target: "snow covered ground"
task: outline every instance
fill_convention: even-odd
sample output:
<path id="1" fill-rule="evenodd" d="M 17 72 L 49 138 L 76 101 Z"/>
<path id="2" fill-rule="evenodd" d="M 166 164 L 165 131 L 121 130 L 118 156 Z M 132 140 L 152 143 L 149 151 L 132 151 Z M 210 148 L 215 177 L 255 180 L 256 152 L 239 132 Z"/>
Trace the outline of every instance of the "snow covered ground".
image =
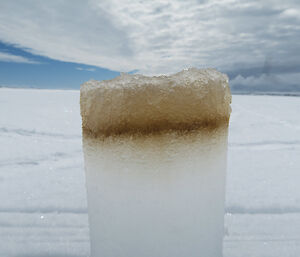
<path id="1" fill-rule="evenodd" d="M 81 141 L 81 122 L 79 112 L 79 91 L 62 91 L 19 89 L 9 89 L 1 88 L 0 93 L 0 256 L 47 257 L 89 256 L 88 222 L 86 208 L 86 198 Z M 224 257 L 245 257 L 300 256 L 300 97 L 262 96 L 233 96 L 233 110 L 230 127 L 225 224 L 226 230 L 224 241 Z"/>

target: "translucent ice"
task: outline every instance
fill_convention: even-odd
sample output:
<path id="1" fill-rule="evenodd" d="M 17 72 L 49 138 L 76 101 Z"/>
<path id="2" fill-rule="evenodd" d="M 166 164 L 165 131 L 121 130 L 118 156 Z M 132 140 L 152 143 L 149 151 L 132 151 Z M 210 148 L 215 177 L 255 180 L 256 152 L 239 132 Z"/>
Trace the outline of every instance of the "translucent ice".
<path id="1" fill-rule="evenodd" d="M 148 77 L 140 75 L 134 75 L 124 74 L 112 80 L 99 82 L 94 80 L 87 82 L 81 86 L 81 111 L 83 128 L 94 135 L 105 134 L 118 134 L 126 132 L 147 132 L 173 129 L 178 130 L 194 129 L 198 127 L 209 126 L 216 126 L 228 122 L 231 110 L 230 106 L 231 98 L 227 76 L 213 69 L 207 69 L 201 70 L 193 68 L 179 72 L 170 76 Z"/>
<path id="2" fill-rule="evenodd" d="M 81 110 L 83 126 L 83 144 L 86 176 L 92 257 L 180 257 L 184 256 L 195 257 L 220 257 L 222 253 L 223 221 L 227 143 L 227 130 L 230 113 L 231 97 L 226 76 L 212 69 L 205 70 L 189 69 L 170 76 L 148 77 L 137 75 L 123 75 L 113 80 L 100 82 L 90 81 L 81 86 Z"/>

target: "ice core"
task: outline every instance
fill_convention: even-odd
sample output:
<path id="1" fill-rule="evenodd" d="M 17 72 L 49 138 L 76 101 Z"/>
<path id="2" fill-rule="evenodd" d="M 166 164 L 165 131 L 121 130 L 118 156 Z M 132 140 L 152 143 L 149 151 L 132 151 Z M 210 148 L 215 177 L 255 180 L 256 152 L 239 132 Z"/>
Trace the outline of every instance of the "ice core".
<path id="1" fill-rule="evenodd" d="M 213 69 L 202 69 L 190 68 L 169 76 L 164 75 L 160 76 L 149 77 L 141 75 L 122 74 L 118 77 L 114 79 L 106 81 L 100 81 L 91 80 L 81 85 L 80 93 L 81 95 L 80 99 L 82 122 L 83 130 L 95 136 L 116 134 L 133 133 L 147 133 L 158 132 L 168 130 L 187 130 L 196 129 L 200 127 L 215 127 L 228 122 L 231 110 L 230 106 L 231 100 L 231 96 L 227 76 Z"/>

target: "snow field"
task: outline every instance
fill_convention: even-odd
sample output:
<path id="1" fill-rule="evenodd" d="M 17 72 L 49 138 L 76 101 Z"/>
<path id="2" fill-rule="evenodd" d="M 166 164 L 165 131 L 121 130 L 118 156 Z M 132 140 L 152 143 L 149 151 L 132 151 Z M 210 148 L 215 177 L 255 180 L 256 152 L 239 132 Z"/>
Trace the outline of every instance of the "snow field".
<path id="1" fill-rule="evenodd" d="M 89 256 L 89 244 L 85 184 L 81 138 L 81 123 L 79 111 L 79 91 L 12 89 L 1 88 L 0 94 L 0 256 L 68 256 Z M 226 230 L 223 249 L 224 257 L 253 256 L 284 256 L 295 257 L 300 255 L 300 191 L 299 187 L 300 171 L 300 97 L 260 96 L 243 96 L 233 95 L 232 111 L 230 123 L 225 222 Z"/>

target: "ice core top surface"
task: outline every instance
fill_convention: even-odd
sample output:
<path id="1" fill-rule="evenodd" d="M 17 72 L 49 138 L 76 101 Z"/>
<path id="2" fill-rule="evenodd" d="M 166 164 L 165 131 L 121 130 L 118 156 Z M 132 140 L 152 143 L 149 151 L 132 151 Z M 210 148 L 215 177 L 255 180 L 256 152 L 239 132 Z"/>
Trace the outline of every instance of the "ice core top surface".
<path id="1" fill-rule="evenodd" d="M 168 130 L 187 130 L 196 129 L 202 127 L 216 127 L 222 124 L 228 123 L 231 110 L 231 96 L 227 76 L 213 69 L 202 69 L 190 68 L 169 76 L 164 75 L 151 77 L 140 75 L 121 74 L 118 78 L 101 82 L 93 80 L 87 82 L 80 86 L 80 99 L 82 122 L 83 130 L 88 132 L 95 136 L 128 133 L 147 133 L 158 132 Z"/>

